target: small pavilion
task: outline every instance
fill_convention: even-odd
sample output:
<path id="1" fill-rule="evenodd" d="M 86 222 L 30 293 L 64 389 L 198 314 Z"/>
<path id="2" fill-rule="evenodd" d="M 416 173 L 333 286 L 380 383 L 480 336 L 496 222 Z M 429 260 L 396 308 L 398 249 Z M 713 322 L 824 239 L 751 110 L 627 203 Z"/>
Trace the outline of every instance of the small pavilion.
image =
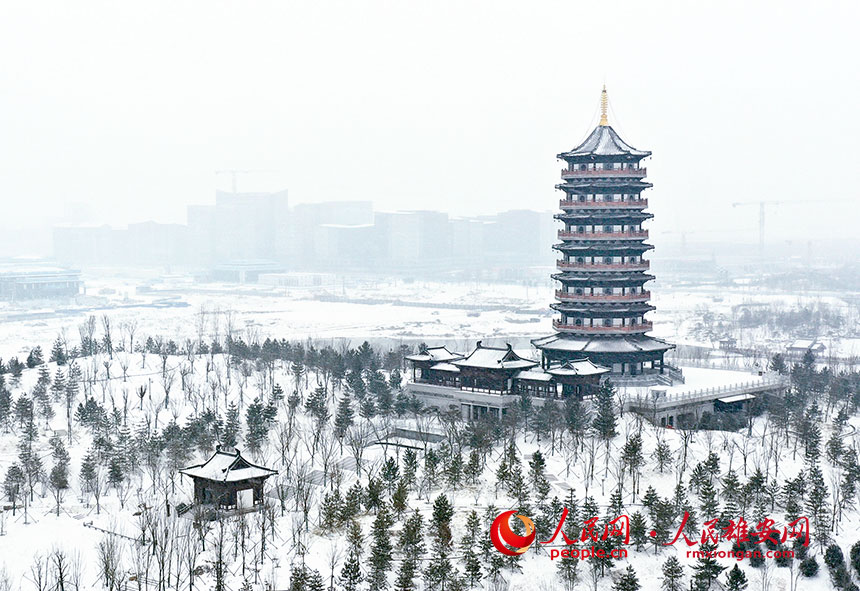
<path id="1" fill-rule="evenodd" d="M 194 483 L 194 502 L 198 504 L 208 504 L 227 509 L 248 509 L 263 503 L 263 486 L 266 479 L 277 474 L 277 471 L 253 464 L 243 457 L 238 449 L 229 449 L 218 446 L 215 453 L 205 463 L 181 469 L 180 473 L 191 477 Z"/>

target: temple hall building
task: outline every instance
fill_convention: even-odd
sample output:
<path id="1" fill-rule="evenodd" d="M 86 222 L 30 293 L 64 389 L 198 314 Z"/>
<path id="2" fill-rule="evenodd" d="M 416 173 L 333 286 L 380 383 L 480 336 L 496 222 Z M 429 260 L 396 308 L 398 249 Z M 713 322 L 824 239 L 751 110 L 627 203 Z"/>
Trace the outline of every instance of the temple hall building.
<path id="1" fill-rule="evenodd" d="M 609 370 L 595 365 L 587 359 L 569 360 L 548 370 L 540 369 L 539 362 L 520 355 L 509 345 L 502 347 L 489 347 L 478 341 L 473 351 L 465 355 L 452 352 L 443 346 L 422 348 L 418 353 L 405 357 L 411 366 L 411 376 L 406 388 L 425 405 L 447 410 L 458 409 L 465 420 L 473 420 L 485 417 L 500 418 L 525 395 L 538 405 L 543 405 L 548 400 L 560 401 L 571 396 L 583 397 L 591 394 Z"/>
<path id="2" fill-rule="evenodd" d="M 601 117 L 598 125 L 580 145 L 556 156 L 566 164 L 561 173 L 562 182 L 555 187 L 566 194 L 560 202 L 561 213 L 554 215 L 564 226 L 558 231 L 559 242 L 552 247 L 558 252 L 557 272 L 551 276 L 558 283 L 552 308 L 559 314 L 552 324 L 556 334 L 532 340 L 533 345 L 541 351 L 543 368 L 548 369 L 585 357 L 595 364 L 611 369 L 611 378 L 625 380 L 639 375 L 641 379 L 671 383 L 674 370 L 664 364 L 664 354 L 675 346 L 648 335 L 653 325 L 645 316 L 655 308 L 649 302 L 651 295 L 645 284 L 655 277 L 648 273 L 651 264 L 643 255 L 654 247 L 647 243 L 648 231 L 642 225 L 654 215 L 647 212 L 648 200 L 642 193 L 653 185 L 645 181 L 647 171 L 641 162 L 652 153 L 628 145 L 609 124 L 607 116 L 608 101 L 605 86 L 601 96 Z"/>

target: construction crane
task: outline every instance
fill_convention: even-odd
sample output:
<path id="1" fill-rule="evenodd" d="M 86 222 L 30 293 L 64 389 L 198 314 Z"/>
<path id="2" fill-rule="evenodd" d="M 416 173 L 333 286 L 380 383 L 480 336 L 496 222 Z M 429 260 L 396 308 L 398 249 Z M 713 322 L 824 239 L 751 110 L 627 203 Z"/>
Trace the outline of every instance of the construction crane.
<path id="1" fill-rule="evenodd" d="M 788 201 L 776 200 L 759 200 L 757 201 L 734 202 L 731 207 L 735 208 L 741 206 L 754 205 L 758 205 L 759 209 L 759 217 L 758 221 L 759 233 L 759 256 L 760 260 L 764 260 L 765 215 L 767 205 L 795 204 L 820 203 L 819 201 L 813 200 L 792 200 Z M 849 201 L 845 199 L 831 200 L 827 203 Z"/>
<path id="2" fill-rule="evenodd" d="M 777 205 L 784 202 L 777 200 L 759 200 L 761 201 L 738 202 L 733 203 L 731 207 L 736 208 L 740 206 L 753 205 L 759 205 L 759 218 L 758 222 L 759 232 L 759 256 L 760 260 L 764 260 L 764 247 L 765 223 L 766 205 Z"/>
<path id="3" fill-rule="evenodd" d="M 231 174 L 231 181 L 232 191 L 234 194 L 238 194 L 237 185 L 237 174 L 260 173 L 279 172 L 275 170 L 269 170 L 259 169 L 255 170 L 241 169 L 227 169 L 223 170 L 216 170 L 215 175 L 227 174 Z"/>

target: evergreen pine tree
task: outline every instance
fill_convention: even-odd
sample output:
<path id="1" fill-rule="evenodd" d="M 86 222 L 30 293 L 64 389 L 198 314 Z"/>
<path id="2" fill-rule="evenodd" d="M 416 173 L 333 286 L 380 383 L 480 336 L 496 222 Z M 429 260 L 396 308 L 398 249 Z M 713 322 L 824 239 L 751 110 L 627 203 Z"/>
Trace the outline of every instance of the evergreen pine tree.
<path id="1" fill-rule="evenodd" d="M 684 591 L 684 586 L 683 582 L 684 570 L 679 560 L 674 556 L 670 556 L 663 565 L 662 570 L 662 580 L 661 589 L 664 591 Z"/>
<path id="2" fill-rule="evenodd" d="M 388 588 L 387 575 L 393 560 L 393 549 L 389 529 L 393 524 L 393 520 L 385 505 L 381 505 L 371 528 L 371 552 L 369 560 L 370 570 L 368 577 L 370 591 L 383 591 Z"/>
<path id="3" fill-rule="evenodd" d="M 613 591 L 638 591 L 641 587 L 635 572 L 632 566 L 628 565 L 623 574 L 618 578 L 613 587 Z"/>
<path id="4" fill-rule="evenodd" d="M 54 343 L 52 347 L 50 358 L 49 358 L 51 362 L 55 362 L 59 367 L 67 364 L 67 358 L 64 345 L 62 339 L 58 336 Z"/>
<path id="5" fill-rule="evenodd" d="M 52 401 L 56 403 L 61 401 L 64 396 L 66 388 L 65 375 L 63 371 L 58 367 L 56 371 L 50 388 Z"/>
<path id="6" fill-rule="evenodd" d="M 811 528 L 819 542 L 823 544 L 829 540 L 829 530 L 830 524 L 829 505 L 827 501 L 829 495 L 828 490 L 823 478 L 822 472 L 817 464 L 813 464 L 808 471 L 808 490 L 806 506 L 806 511 L 811 522 Z"/>
<path id="7" fill-rule="evenodd" d="M 232 401 L 227 409 L 222 444 L 227 447 L 236 447 L 241 428 L 239 412 L 238 408 Z"/>
<path id="8" fill-rule="evenodd" d="M 630 516 L 630 535 L 631 541 L 637 550 L 641 550 L 648 543 L 649 539 L 647 533 L 647 524 L 645 518 L 640 512 L 636 511 Z"/>
<path id="9" fill-rule="evenodd" d="M 694 580 L 696 589 L 702 591 L 710 589 L 711 585 L 725 568 L 720 565 L 712 555 L 716 549 L 716 545 L 712 543 L 702 543 L 699 548 L 700 554 L 696 563 L 693 567 L 694 571 Z"/>
<path id="10" fill-rule="evenodd" d="M 746 576 L 736 563 L 727 575 L 726 591 L 744 591 L 748 586 L 748 581 Z"/>
<path id="11" fill-rule="evenodd" d="M 351 399 L 348 393 L 344 393 L 338 404 L 334 425 L 335 436 L 340 440 L 344 438 L 349 428 L 354 423 L 354 414 Z"/>
<path id="12" fill-rule="evenodd" d="M 395 515 L 399 518 L 407 508 L 408 494 L 408 488 L 405 479 L 401 478 L 398 482 L 396 487 L 392 496 L 392 507 Z"/>
<path id="13" fill-rule="evenodd" d="M 327 403 L 328 395 L 325 386 L 319 386 L 312 391 L 305 403 L 305 408 L 317 421 L 318 425 L 326 423 L 330 416 Z"/>
<path id="14" fill-rule="evenodd" d="M 258 453 L 266 443 L 271 426 L 274 421 L 277 411 L 275 407 L 264 404 L 259 398 L 255 398 L 253 402 L 247 407 L 246 412 L 247 435 L 245 441 L 252 453 Z"/>
<path id="15" fill-rule="evenodd" d="M 655 459 L 659 472 L 662 474 L 667 467 L 671 465 L 673 457 L 670 445 L 664 440 L 660 439 L 657 444 L 655 451 Z"/>
<path id="16" fill-rule="evenodd" d="M 424 544 L 422 532 L 423 520 L 419 512 L 416 510 L 405 523 L 398 540 L 398 548 L 402 556 L 395 583 L 395 591 L 412 591 L 416 590 L 415 578 L 421 558 L 424 552 Z"/>
<path id="17" fill-rule="evenodd" d="M 389 495 L 393 494 L 394 488 L 399 478 L 399 466 L 397 461 L 394 457 L 390 457 L 385 460 L 381 472 L 382 478 L 389 491 Z"/>
<path id="18" fill-rule="evenodd" d="M 474 587 L 479 584 L 482 578 L 482 574 L 481 563 L 477 549 L 481 528 L 480 521 L 476 512 L 473 509 L 468 515 L 465 526 L 465 532 L 460 545 L 462 551 L 463 569 L 466 581 L 470 588 Z"/>
<path id="19" fill-rule="evenodd" d="M 348 545 L 347 558 L 341 571 L 339 579 L 339 583 L 344 591 L 357 591 L 363 577 L 361 571 L 360 562 L 363 551 L 363 538 L 360 526 L 356 521 L 350 519 L 346 537 Z"/>
<path id="20" fill-rule="evenodd" d="M 700 507 L 703 520 L 707 520 L 715 518 L 718 516 L 718 505 L 716 496 L 716 492 L 713 485 L 710 480 L 706 480 L 702 485 L 699 492 Z"/>
<path id="21" fill-rule="evenodd" d="M 597 436 L 608 445 L 610 440 L 617 435 L 616 426 L 616 418 L 614 412 L 614 405 L 613 398 L 616 391 L 609 381 L 605 381 L 598 389 L 596 395 L 596 415 L 592 423 L 592 426 Z"/>

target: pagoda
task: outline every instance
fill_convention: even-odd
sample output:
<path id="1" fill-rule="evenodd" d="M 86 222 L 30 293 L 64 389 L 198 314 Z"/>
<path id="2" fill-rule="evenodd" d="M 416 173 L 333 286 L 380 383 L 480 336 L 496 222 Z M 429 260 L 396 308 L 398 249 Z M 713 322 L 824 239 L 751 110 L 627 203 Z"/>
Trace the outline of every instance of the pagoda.
<path id="1" fill-rule="evenodd" d="M 609 368 L 612 375 L 664 374 L 664 353 L 675 346 L 646 334 L 653 328 L 645 315 L 656 308 L 649 303 L 650 293 L 644 285 L 655 277 L 648 273 L 651 264 L 642 256 L 654 247 L 646 243 L 648 232 L 642 225 L 654 215 L 646 212 L 648 201 L 641 193 L 652 184 L 645 181 L 646 171 L 640 164 L 651 152 L 636 149 L 627 144 L 609 124 L 607 114 L 608 100 L 605 87 L 601 96 L 601 117 L 598 125 L 580 146 L 556 156 L 567 164 L 561 172 L 562 183 L 555 186 L 566 194 L 560 202 L 561 213 L 553 216 L 565 225 L 558 233 L 560 242 L 552 247 L 560 254 L 553 279 L 559 282 L 552 307 L 559 315 L 552 323 L 556 334 L 531 341 L 542 353 L 542 366 L 548 368 L 586 357 L 596 364 Z"/>

